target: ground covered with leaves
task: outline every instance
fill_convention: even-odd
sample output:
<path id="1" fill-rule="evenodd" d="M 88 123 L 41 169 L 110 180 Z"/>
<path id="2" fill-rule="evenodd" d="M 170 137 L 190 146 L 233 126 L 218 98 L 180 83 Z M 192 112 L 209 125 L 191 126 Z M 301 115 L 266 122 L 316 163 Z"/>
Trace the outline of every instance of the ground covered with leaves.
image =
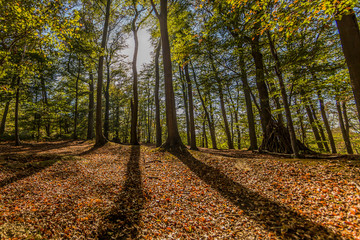
<path id="1" fill-rule="evenodd" d="M 0 143 L 0 239 L 360 239 L 360 162 L 358 156 L 295 160 L 282 157 L 236 150 L 214 150 L 204 149 L 177 154 L 160 151 L 151 146 L 133 146 L 108 143 L 103 147 L 94 149 L 91 142 L 63 142 L 27 143 L 20 147 L 13 146 L 9 143 Z"/>

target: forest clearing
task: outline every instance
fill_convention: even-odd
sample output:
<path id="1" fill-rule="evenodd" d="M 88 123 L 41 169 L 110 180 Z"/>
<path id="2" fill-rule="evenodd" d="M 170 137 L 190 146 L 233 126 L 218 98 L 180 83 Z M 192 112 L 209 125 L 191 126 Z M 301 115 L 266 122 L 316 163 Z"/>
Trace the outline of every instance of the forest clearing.
<path id="1" fill-rule="evenodd" d="M 360 32 L 359 27 L 360 1 L 355 0 L 33 0 L 0 0 L 0 239 L 275 239 L 360 239 Z"/>
<path id="2" fill-rule="evenodd" d="M 360 170 L 360 157 L 346 157 L 316 160 L 300 160 L 236 150 L 218 150 L 202 149 L 182 154 L 173 154 L 161 151 L 150 145 L 135 146 L 110 143 L 96 149 L 92 148 L 93 143 L 80 141 L 63 141 L 48 143 L 28 143 L 19 148 L 5 143 L 0 145 L 1 152 L 0 159 L 0 204 L 1 208 L 0 225 L 0 239 L 7 239 L 358 239 L 360 235 Z"/>

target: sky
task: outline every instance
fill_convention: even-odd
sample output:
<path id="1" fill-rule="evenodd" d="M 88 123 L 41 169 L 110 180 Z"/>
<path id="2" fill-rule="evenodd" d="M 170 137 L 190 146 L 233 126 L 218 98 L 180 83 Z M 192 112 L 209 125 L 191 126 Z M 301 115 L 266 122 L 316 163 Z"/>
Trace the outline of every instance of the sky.
<path id="1" fill-rule="evenodd" d="M 150 54 L 153 50 L 153 47 L 151 46 L 150 39 L 150 34 L 145 30 L 147 29 L 140 29 L 138 32 L 139 47 L 137 63 L 137 67 L 139 72 L 143 69 L 142 68 L 141 66 L 145 63 L 147 63 L 151 62 L 151 58 Z M 127 40 L 128 48 L 124 50 L 124 54 L 129 56 L 128 57 L 128 61 L 132 61 L 134 50 L 134 40 L 132 34 Z"/>

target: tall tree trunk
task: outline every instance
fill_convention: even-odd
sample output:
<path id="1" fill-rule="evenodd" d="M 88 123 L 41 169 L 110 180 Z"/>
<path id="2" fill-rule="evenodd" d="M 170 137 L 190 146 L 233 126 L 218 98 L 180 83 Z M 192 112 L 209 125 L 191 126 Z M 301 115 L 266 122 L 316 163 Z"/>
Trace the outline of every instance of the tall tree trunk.
<path id="1" fill-rule="evenodd" d="M 168 0 L 160 0 L 160 14 L 158 13 L 154 4 L 153 0 L 151 1 L 153 8 L 156 13 L 159 20 L 162 46 L 163 64 L 164 69 L 165 89 L 165 96 L 166 116 L 167 128 L 168 136 L 166 142 L 162 145 L 165 149 L 172 150 L 181 150 L 185 148 L 185 146 L 182 142 L 179 134 L 176 113 L 175 102 L 175 98 L 173 86 L 172 75 L 172 67 L 170 51 L 170 46 L 168 33 L 167 18 L 167 14 L 168 10 L 167 8 Z"/>
<path id="2" fill-rule="evenodd" d="M 104 137 L 109 140 L 110 119 L 110 91 L 109 93 L 110 87 L 110 80 L 111 82 L 110 73 L 110 63 L 108 62 L 106 63 L 107 73 L 107 78 L 105 90 L 105 108 L 104 127 Z"/>
<path id="3" fill-rule="evenodd" d="M 96 116 L 96 145 L 99 146 L 104 145 L 107 141 L 103 134 L 102 117 L 102 96 L 103 74 L 103 69 L 104 57 L 102 53 L 99 58 L 98 69 L 97 95 Z M 105 19 L 102 38 L 101 47 L 101 48 L 104 52 L 106 46 L 107 38 L 108 28 L 110 13 L 110 8 L 111 0 L 107 0 Z"/>
<path id="4" fill-rule="evenodd" d="M 15 145 L 18 146 L 21 144 L 21 143 L 19 135 L 19 123 L 18 125 L 19 119 L 19 110 L 20 92 L 20 78 L 18 75 L 17 80 L 16 98 L 15 107 Z"/>
<path id="5" fill-rule="evenodd" d="M 328 120 L 326 113 L 325 108 L 324 102 L 322 98 L 321 93 L 322 92 L 318 91 L 318 96 L 319 100 L 320 110 L 325 127 L 325 128 L 327 132 L 328 137 L 330 144 L 332 152 L 333 153 L 337 153 L 335 143 L 333 136 Z"/>
<path id="6" fill-rule="evenodd" d="M 318 119 L 317 118 L 314 106 L 312 105 L 314 104 L 310 104 L 310 106 L 314 119 L 316 125 L 319 131 L 322 141 L 323 144 L 325 148 L 326 152 L 330 152 L 329 146 L 328 146 L 324 131 Z"/>
<path id="7" fill-rule="evenodd" d="M 77 134 L 78 116 L 78 95 L 79 87 L 80 69 L 80 64 L 81 62 L 79 58 L 78 63 L 78 72 L 75 85 L 75 104 L 74 121 L 74 126 L 73 139 L 76 140 L 77 140 Z"/>
<path id="8" fill-rule="evenodd" d="M 206 118 L 205 120 L 206 116 L 203 121 L 203 127 L 202 125 L 203 129 L 203 141 L 204 139 L 203 147 L 208 148 L 208 141 L 206 131 Z"/>
<path id="9" fill-rule="evenodd" d="M 234 114 L 235 120 L 236 125 L 235 125 L 237 136 L 237 149 L 241 149 L 241 133 L 238 116 L 238 112 L 236 110 Z"/>
<path id="10" fill-rule="evenodd" d="M 359 59 L 360 53 L 360 35 L 359 26 L 355 14 L 353 10 L 351 10 L 351 13 L 343 16 L 338 16 L 338 19 L 336 20 L 337 26 L 339 33 L 342 47 L 346 62 L 349 70 L 351 83 L 356 104 L 357 110 L 357 115 L 360 122 L 360 63 Z"/>
<path id="11" fill-rule="evenodd" d="M 225 133 L 227 137 L 228 148 L 230 149 L 234 149 L 234 147 L 230 130 L 226 113 L 225 101 L 224 100 L 223 88 L 222 83 L 217 71 L 216 67 L 215 67 L 213 58 L 210 52 L 209 57 L 212 69 L 215 75 L 215 80 L 217 81 L 219 97 L 220 101 L 221 111 L 224 123 L 225 131 Z"/>
<path id="12" fill-rule="evenodd" d="M 306 102 L 305 107 L 309 120 L 309 122 L 313 132 L 317 145 L 320 151 L 324 151 L 324 149 L 320 135 L 318 129 L 314 120 L 312 112 L 308 104 Z"/>
<path id="13" fill-rule="evenodd" d="M 159 58 L 161 47 L 161 39 L 159 39 L 159 41 L 158 45 L 156 49 L 155 58 L 155 89 L 154 93 L 155 97 L 155 114 L 156 134 L 156 145 L 157 147 L 161 146 L 162 142 L 162 132 L 160 116 L 160 109 L 159 90 L 160 79 L 159 62 Z"/>
<path id="14" fill-rule="evenodd" d="M 183 98 L 184 102 L 184 107 L 185 115 L 186 125 L 187 143 L 189 145 L 191 141 L 190 138 L 190 130 L 189 111 L 188 98 L 188 94 L 186 90 L 185 83 L 186 85 L 184 78 L 183 80 L 183 75 L 182 70 L 180 64 L 179 66 L 179 72 L 182 85 Z"/>
<path id="15" fill-rule="evenodd" d="M 131 127 L 130 144 L 135 145 L 139 145 L 137 133 L 138 135 L 138 80 L 137 65 L 138 45 L 138 39 L 136 22 L 138 15 L 138 13 L 135 6 L 136 15 L 135 16 L 132 22 L 132 30 L 134 37 L 134 44 L 135 42 L 133 60 L 132 64 L 133 78 L 133 95 L 132 106 L 131 111 L 132 109 L 131 120 Z"/>
<path id="16" fill-rule="evenodd" d="M 215 132 L 215 128 L 209 113 L 206 107 L 205 102 L 201 94 L 197 80 L 195 70 L 191 62 L 192 71 L 194 79 L 194 81 L 197 91 L 198 94 L 204 111 L 206 119 L 207 119 L 210 133 L 210 135 L 212 143 L 212 147 L 213 149 L 217 149 L 217 145 Z"/>
<path id="17" fill-rule="evenodd" d="M 248 126 L 250 141 L 250 145 L 249 150 L 256 150 L 258 149 L 256 132 L 255 125 L 255 121 L 252 107 L 252 103 L 249 84 L 248 85 L 248 80 L 245 65 L 244 57 L 242 51 L 239 59 L 241 74 L 241 80 L 243 85 L 243 89 L 245 98 L 246 110 L 247 114 Z"/>
<path id="18" fill-rule="evenodd" d="M 9 109 L 10 104 L 11 100 L 10 98 L 6 103 L 3 114 L 1 123 L 0 128 L 0 137 L 2 137 L 4 135 L 6 123 L 6 120 Z"/>
<path id="19" fill-rule="evenodd" d="M 195 126 L 194 113 L 193 99 L 192 88 L 192 84 L 190 78 L 188 67 L 188 64 L 186 64 L 185 67 L 185 74 L 187 85 L 189 101 L 189 117 L 190 133 L 191 137 L 190 138 L 190 149 L 194 150 L 198 150 L 196 144 Z"/>
<path id="20" fill-rule="evenodd" d="M 272 55 L 275 61 L 275 72 L 278 78 L 280 87 L 281 94 L 285 110 L 285 113 L 287 122 L 287 126 L 289 131 L 292 150 L 294 154 L 294 157 L 298 158 L 299 156 L 299 150 L 297 145 L 297 141 L 294 127 L 289 104 L 285 86 L 284 83 L 281 67 L 279 58 L 276 49 L 269 31 L 267 31 L 267 34 L 269 42 Z M 279 119 L 283 118 L 279 115 Z"/>
<path id="21" fill-rule="evenodd" d="M 353 154 L 353 150 L 351 144 L 349 136 L 346 131 L 346 130 L 342 114 L 342 112 L 340 103 L 337 99 L 336 101 L 336 106 L 338 113 L 339 124 L 340 126 L 343 138 L 346 148 L 348 154 Z"/>
<path id="22" fill-rule="evenodd" d="M 342 108 L 344 119 L 345 129 L 347 133 L 348 136 L 350 136 L 350 126 L 348 117 L 347 112 L 346 101 L 342 101 Z"/>
<path id="23" fill-rule="evenodd" d="M 90 72 L 89 77 L 90 78 L 89 85 L 89 97 L 88 122 L 87 135 L 87 139 L 89 140 L 94 138 L 94 81 L 92 72 Z"/>
<path id="24" fill-rule="evenodd" d="M 45 112 L 46 119 L 45 128 L 47 136 L 50 137 L 51 133 L 50 128 L 50 123 L 49 110 L 49 106 L 47 93 L 46 89 L 45 80 L 43 76 L 40 77 L 41 81 L 42 92 L 43 102 L 46 108 L 46 114 Z"/>

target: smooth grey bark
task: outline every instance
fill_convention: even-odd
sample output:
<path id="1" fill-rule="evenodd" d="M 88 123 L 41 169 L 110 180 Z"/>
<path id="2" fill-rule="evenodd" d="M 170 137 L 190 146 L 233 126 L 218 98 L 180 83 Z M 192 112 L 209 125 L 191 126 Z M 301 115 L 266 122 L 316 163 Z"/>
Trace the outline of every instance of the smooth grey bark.
<path id="1" fill-rule="evenodd" d="M 111 80 L 110 73 L 110 61 L 107 61 L 106 65 L 107 73 L 107 77 L 105 91 L 105 104 L 104 129 L 104 137 L 107 139 L 109 139 L 110 121 L 110 84 Z"/>
<path id="2" fill-rule="evenodd" d="M 318 96 L 320 108 L 321 115 L 324 123 L 325 128 L 327 132 L 328 137 L 330 144 L 332 153 L 337 153 L 335 143 L 333 136 L 328 119 L 326 113 L 324 102 L 322 98 L 321 93 L 322 92 L 318 91 Z"/>
<path id="3" fill-rule="evenodd" d="M 100 146 L 106 144 L 107 140 L 103 134 L 102 117 L 102 96 L 103 74 L 103 70 L 104 56 L 102 53 L 99 58 L 98 69 L 97 95 L 96 114 L 96 146 Z M 107 0 L 106 8 L 105 19 L 102 38 L 101 44 L 101 48 L 104 52 L 106 46 L 108 29 L 110 13 L 110 10 L 111 0 Z"/>
<path id="4" fill-rule="evenodd" d="M 79 87 L 80 69 L 80 64 L 81 62 L 79 58 L 78 63 L 78 73 L 76 78 L 75 89 L 75 103 L 74 120 L 74 124 L 73 139 L 76 140 L 77 140 L 77 134 L 78 116 L 78 103 Z"/>
<path id="5" fill-rule="evenodd" d="M 196 145 L 195 123 L 194 114 L 193 93 L 192 95 L 192 83 L 190 77 L 188 68 L 188 64 L 186 64 L 185 67 L 185 76 L 187 84 L 188 95 L 189 103 L 189 116 L 190 134 L 190 149 L 194 150 L 198 150 L 198 149 Z"/>
<path id="6" fill-rule="evenodd" d="M 338 115 L 339 123 L 342 134 L 346 149 L 348 154 L 353 154 L 353 150 L 351 145 L 350 138 L 346 131 L 346 130 L 342 113 L 340 102 L 337 99 L 336 102 L 336 106 L 338 113 Z"/>
<path id="7" fill-rule="evenodd" d="M 159 92 L 160 76 L 159 63 L 159 59 L 161 47 L 161 39 L 159 39 L 158 45 L 155 52 L 155 88 L 154 92 L 155 98 L 155 114 L 156 134 L 156 145 L 157 147 L 161 146 L 162 142 L 162 132 L 160 114 L 160 107 Z"/>
<path id="8" fill-rule="evenodd" d="M 95 108 L 94 99 L 94 81 L 92 72 L 90 72 L 89 77 L 89 96 L 88 115 L 88 120 L 87 135 L 87 139 L 89 140 L 94 138 L 94 106 Z"/>
<path id="9" fill-rule="evenodd" d="M 189 117 L 189 113 L 188 96 L 188 92 L 187 94 L 185 83 L 186 85 L 184 78 L 183 80 L 183 75 L 182 70 L 180 64 L 179 66 L 179 72 L 181 81 L 183 97 L 184 105 L 185 116 L 186 124 L 186 129 L 187 143 L 189 146 L 190 142 L 190 129 L 189 124 L 190 126 Z"/>

